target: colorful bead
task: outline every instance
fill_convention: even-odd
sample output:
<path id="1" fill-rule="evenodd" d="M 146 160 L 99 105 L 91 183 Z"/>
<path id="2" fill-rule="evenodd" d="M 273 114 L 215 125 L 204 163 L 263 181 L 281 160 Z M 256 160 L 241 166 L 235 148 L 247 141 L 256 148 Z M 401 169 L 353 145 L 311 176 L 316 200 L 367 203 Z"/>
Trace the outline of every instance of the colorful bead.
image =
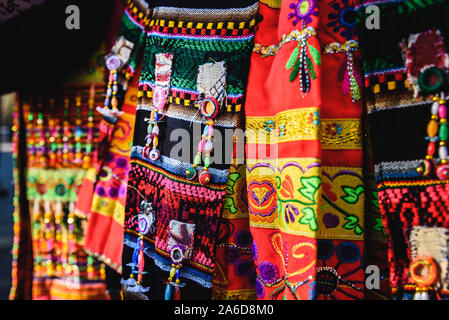
<path id="1" fill-rule="evenodd" d="M 447 124 L 440 124 L 440 126 L 438 134 L 440 140 L 446 141 L 448 139 L 449 133 Z"/>
<path id="2" fill-rule="evenodd" d="M 435 137 L 437 135 L 438 129 L 438 122 L 435 120 L 430 120 L 427 127 L 427 134 L 429 138 Z"/>
<path id="3" fill-rule="evenodd" d="M 447 116 L 447 110 L 445 105 L 444 104 L 440 104 L 442 105 L 439 105 L 438 114 L 440 118 L 446 118 Z"/>
<path id="4" fill-rule="evenodd" d="M 438 178 L 438 179 L 443 180 L 448 180 L 449 178 L 449 165 L 447 164 L 442 164 L 437 167 L 436 174 Z"/>
<path id="5" fill-rule="evenodd" d="M 211 178 L 209 172 L 204 170 L 200 173 L 200 174 L 198 179 L 201 185 L 205 186 L 205 185 L 209 184 Z"/>
<path id="6" fill-rule="evenodd" d="M 216 99 L 212 97 L 206 97 L 201 101 L 200 106 L 200 111 L 204 118 L 207 119 L 212 119 L 216 117 L 218 113 L 219 109 L 219 105 Z"/>
<path id="7" fill-rule="evenodd" d="M 154 148 L 150 151 L 149 156 L 150 160 L 155 161 L 159 158 L 160 154 L 159 150 Z M 154 139 L 158 137 L 154 137 L 153 139 L 153 143 L 154 143 Z"/>
<path id="8" fill-rule="evenodd" d="M 197 170 L 194 166 L 190 166 L 188 170 L 186 171 L 186 175 L 188 180 L 193 180 L 197 175 Z"/>

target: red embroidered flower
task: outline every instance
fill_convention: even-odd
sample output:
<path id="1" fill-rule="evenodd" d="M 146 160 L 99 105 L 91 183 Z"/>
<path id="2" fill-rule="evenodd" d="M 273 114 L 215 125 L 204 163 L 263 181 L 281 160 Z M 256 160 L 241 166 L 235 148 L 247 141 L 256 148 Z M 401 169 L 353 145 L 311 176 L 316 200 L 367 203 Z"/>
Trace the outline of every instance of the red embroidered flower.
<path id="1" fill-rule="evenodd" d="M 294 192 L 293 184 L 292 179 L 290 176 L 291 175 L 286 175 L 285 179 L 286 180 L 282 181 L 280 192 L 284 198 L 292 199 L 294 196 L 293 192 Z"/>

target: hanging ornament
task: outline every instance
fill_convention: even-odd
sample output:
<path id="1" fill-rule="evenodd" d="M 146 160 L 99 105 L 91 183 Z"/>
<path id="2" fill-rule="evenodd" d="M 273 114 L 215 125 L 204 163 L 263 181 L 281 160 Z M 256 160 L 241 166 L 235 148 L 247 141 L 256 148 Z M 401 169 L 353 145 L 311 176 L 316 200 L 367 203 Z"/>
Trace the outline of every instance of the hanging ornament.
<path id="1" fill-rule="evenodd" d="M 198 144 L 197 153 L 191 166 L 186 171 L 186 175 L 187 179 L 193 181 L 198 177 L 198 182 L 204 186 L 210 183 L 211 177 L 209 170 L 211 154 L 213 150 L 213 145 L 214 119 L 219 113 L 220 109 L 226 102 L 226 70 L 225 61 L 202 64 L 199 68 L 197 82 L 197 86 L 199 93 L 197 100 L 199 111 L 203 118 L 205 124 L 201 138 Z M 201 162 L 204 153 L 204 166 L 202 171 L 198 173 L 198 166 Z"/>
<path id="2" fill-rule="evenodd" d="M 420 174 L 425 177 L 428 177 L 435 174 L 437 178 L 441 180 L 449 180 L 449 166 L 448 162 L 449 156 L 447 147 L 447 143 L 449 136 L 449 132 L 447 120 L 447 114 L 446 99 L 443 93 L 441 93 L 440 97 L 436 96 L 433 97 L 433 101 L 431 105 L 431 116 L 426 128 L 427 136 L 426 138 L 429 142 L 427 148 L 427 154 L 416 170 Z"/>
<path id="3" fill-rule="evenodd" d="M 180 288 L 184 287 L 186 283 L 181 283 L 180 272 L 183 262 L 191 257 L 193 249 L 193 244 L 195 225 L 181 222 L 175 220 L 171 220 L 169 226 L 169 235 L 167 245 L 172 263 L 168 279 L 165 282 L 166 286 L 164 296 L 165 300 L 181 300 L 181 295 Z"/>
<path id="4" fill-rule="evenodd" d="M 96 107 L 97 111 L 102 114 L 105 120 L 114 125 L 117 121 L 117 119 L 124 113 L 118 109 L 118 105 L 117 94 L 119 90 L 119 83 L 124 89 L 127 85 L 127 80 L 119 79 L 119 73 L 129 61 L 130 55 L 134 45 L 133 43 L 125 39 L 123 35 L 117 39 L 110 53 L 105 58 L 105 62 L 106 66 L 109 71 L 108 83 L 107 85 L 106 96 L 103 107 Z"/>
<path id="5" fill-rule="evenodd" d="M 345 68 L 342 79 L 343 92 L 345 95 L 350 94 L 353 103 L 361 99 L 362 79 L 355 66 L 354 61 L 354 52 L 358 50 L 358 42 L 354 40 L 350 40 L 342 44 L 335 42 L 328 45 L 324 48 L 323 54 L 345 53 Z"/>
<path id="6" fill-rule="evenodd" d="M 424 257 L 415 259 L 410 266 L 410 275 L 417 285 L 416 291 L 414 296 L 414 300 L 429 300 L 429 295 L 428 291 L 433 290 L 433 286 L 437 283 L 439 274 L 438 270 L 438 266 L 432 257 Z"/>
<path id="7" fill-rule="evenodd" d="M 139 295 L 143 300 L 147 296 L 141 294 L 148 292 L 150 288 L 142 286 L 143 275 L 148 273 L 144 271 L 144 257 L 145 253 L 144 242 L 144 235 L 155 232 L 155 219 L 156 215 L 151 203 L 143 200 L 140 205 L 141 212 L 132 219 L 137 219 L 137 229 L 139 237 L 136 242 L 132 257 L 132 262 L 127 264 L 131 269 L 130 278 L 126 280 L 121 279 L 121 284 L 125 286 L 125 290 Z M 135 275 L 137 275 L 137 280 L 136 282 Z"/>
<path id="8" fill-rule="evenodd" d="M 150 118 L 145 118 L 144 121 L 148 122 L 147 131 L 146 142 L 145 146 L 142 150 L 142 156 L 148 158 L 152 161 L 156 161 L 160 156 L 160 152 L 157 148 L 159 143 L 159 138 L 160 130 L 158 125 L 163 116 L 163 113 L 165 109 L 170 88 L 170 82 L 173 54 L 169 53 L 160 53 L 155 55 L 155 85 L 152 92 L 152 104 Z"/>
<path id="9" fill-rule="evenodd" d="M 306 94 L 310 91 L 311 81 L 316 79 L 316 73 L 314 63 L 319 67 L 321 64 L 321 57 L 318 49 L 317 49 L 312 45 L 308 43 L 308 38 L 316 35 L 316 31 L 311 26 L 303 29 L 297 39 L 298 45 L 292 52 L 286 64 L 285 68 L 288 70 L 292 70 L 290 74 L 290 82 L 292 82 L 299 76 L 300 89 L 302 93 Z"/>

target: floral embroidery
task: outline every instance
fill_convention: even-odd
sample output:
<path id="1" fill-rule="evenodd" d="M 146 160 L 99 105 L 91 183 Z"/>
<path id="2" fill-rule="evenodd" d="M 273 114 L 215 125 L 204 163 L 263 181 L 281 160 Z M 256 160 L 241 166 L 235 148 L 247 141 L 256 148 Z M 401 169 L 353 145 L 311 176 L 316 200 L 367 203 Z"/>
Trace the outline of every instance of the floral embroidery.
<path id="1" fill-rule="evenodd" d="M 266 120 L 268 121 L 264 121 L 264 130 L 269 133 L 271 133 L 271 131 L 275 129 L 275 121 L 271 120 Z"/>
<path id="2" fill-rule="evenodd" d="M 342 130 L 342 126 L 339 122 L 338 124 L 334 122 L 332 123 L 327 123 L 325 129 L 328 134 L 332 136 L 339 135 L 341 134 Z"/>
<path id="3" fill-rule="evenodd" d="M 312 21 L 311 15 L 312 16 L 318 16 L 318 11 L 315 0 L 297 0 L 299 1 L 295 3 L 291 3 L 289 7 L 294 11 L 288 15 L 288 19 L 290 19 L 294 18 L 293 21 L 293 25 L 296 26 L 298 22 L 302 20 L 304 24 L 311 23 Z"/>
<path id="4" fill-rule="evenodd" d="M 331 28 L 332 28 L 333 32 L 338 33 L 342 36 L 349 40 L 358 34 L 356 26 L 358 21 L 357 20 L 357 14 L 354 8 L 349 4 L 349 0 L 341 0 L 342 3 L 334 2 L 331 6 L 335 11 L 328 14 L 328 19 L 331 21 L 326 25 Z"/>
<path id="5" fill-rule="evenodd" d="M 314 112 L 309 114 L 308 119 L 308 124 L 313 123 L 314 126 L 319 125 L 321 121 L 319 112 L 317 111 Z"/>
<path id="6" fill-rule="evenodd" d="M 286 128 L 284 124 L 280 124 L 278 129 L 278 133 L 280 137 L 281 137 L 285 136 L 286 132 Z"/>

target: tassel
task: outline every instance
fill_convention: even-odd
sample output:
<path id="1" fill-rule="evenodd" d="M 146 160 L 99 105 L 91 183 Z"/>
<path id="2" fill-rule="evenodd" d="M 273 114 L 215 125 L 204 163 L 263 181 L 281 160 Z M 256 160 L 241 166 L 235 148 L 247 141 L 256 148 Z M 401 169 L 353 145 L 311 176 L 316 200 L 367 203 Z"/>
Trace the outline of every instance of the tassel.
<path id="1" fill-rule="evenodd" d="M 173 287 L 171 284 L 171 282 L 168 282 L 166 286 L 165 293 L 165 300 L 170 300 L 172 299 Z"/>
<path id="2" fill-rule="evenodd" d="M 128 286 L 136 286 L 137 284 L 136 280 L 133 278 L 128 278 L 127 280 L 121 279 L 120 283 L 123 285 Z"/>
<path id="3" fill-rule="evenodd" d="M 179 285 L 176 285 L 174 291 L 174 300 L 181 300 L 180 297 L 180 289 Z"/>

